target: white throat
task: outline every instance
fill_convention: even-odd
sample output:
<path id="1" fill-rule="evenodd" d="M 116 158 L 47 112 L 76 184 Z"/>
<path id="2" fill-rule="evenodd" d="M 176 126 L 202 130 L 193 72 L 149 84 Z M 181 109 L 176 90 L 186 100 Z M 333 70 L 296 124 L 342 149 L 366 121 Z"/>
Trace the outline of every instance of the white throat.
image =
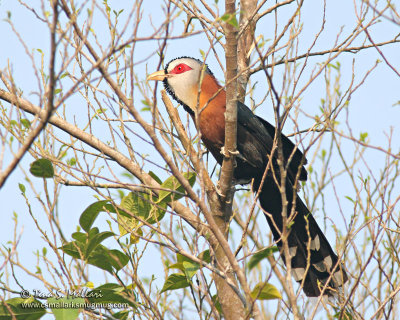
<path id="1" fill-rule="evenodd" d="M 167 72 L 169 73 L 179 64 L 183 63 L 189 66 L 191 70 L 178 74 L 171 74 L 167 80 L 170 87 L 173 91 L 177 99 L 178 99 L 188 106 L 190 109 L 195 110 L 198 103 L 198 98 L 200 90 L 199 85 L 202 74 L 202 69 L 203 65 L 194 59 L 186 58 L 181 58 L 173 61 L 169 64 Z"/>

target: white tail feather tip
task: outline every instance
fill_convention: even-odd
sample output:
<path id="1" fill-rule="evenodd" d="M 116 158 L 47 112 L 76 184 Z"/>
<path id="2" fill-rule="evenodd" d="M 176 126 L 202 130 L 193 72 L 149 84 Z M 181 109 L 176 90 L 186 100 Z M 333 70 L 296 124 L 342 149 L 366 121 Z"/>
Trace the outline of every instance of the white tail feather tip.
<path id="1" fill-rule="evenodd" d="M 310 245 L 310 249 L 312 250 L 316 250 L 317 252 L 320 248 L 320 240 L 318 235 L 317 234 L 313 240 L 311 240 Z"/>
<path id="2" fill-rule="evenodd" d="M 303 278 L 305 274 L 305 269 L 303 268 L 293 268 L 291 271 L 293 278 L 297 281 L 301 281 Z"/>
<path id="3" fill-rule="evenodd" d="M 330 256 L 326 256 L 323 261 L 316 263 L 313 264 L 314 267 L 320 272 L 326 272 L 331 270 L 332 266 L 332 259 Z"/>

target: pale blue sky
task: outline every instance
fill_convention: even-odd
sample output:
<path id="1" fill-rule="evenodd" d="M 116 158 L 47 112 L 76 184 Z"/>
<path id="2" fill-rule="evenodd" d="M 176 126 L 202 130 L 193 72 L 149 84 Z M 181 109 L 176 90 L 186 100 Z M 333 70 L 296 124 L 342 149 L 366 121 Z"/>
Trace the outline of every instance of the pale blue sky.
<path id="1" fill-rule="evenodd" d="M 371 144 L 384 147 L 387 140 L 385 136 L 393 126 L 392 153 L 398 153 L 400 145 L 400 106 L 393 106 L 400 98 L 400 78 L 388 67 L 382 63 L 368 78 L 365 83 L 352 97 L 349 109 L 349 122 L 355 136 L 362 132 L 368 131 Z M 19 232 L 23 229 L 23 234 L 18 249 L 21 261 L 29 267 L 36 261 L 33 252 L 45 245 L 29 215 L 23 198 L 17 185 L 25 179 L 18 168 L 8 180 L 0 192 L 2 222 L 0 226 L 0 243 L 4 244 L 12 238 L 12 215 L 14 210 L 19 215 Z M 0 68 L 5 69 L 9 63 L 12 68 L 17 85 L 23 89 L 25 97 L 36 103 L 38 99 L 30 93 L 37 90 L 37 83 L 31 72 L 31 64 L 6 21 L 0 20 L 0 31 L 3 45 L 0 49 Z M 32 14 L 13 0 L 2 0 L 0 4 L 0 18 L 5 19 L 7 10 L 12 12 L 12 20 L 31 51 L 38 47 L 47 53 L 49 45 L 48 31 L 41 22 L 36 21 Z M 74 232 L 81 212 L 90 204 L 95 201 L 92 190 L 73 187 L 63 187 L 59 203 L 59 214 L 64 233 L 67 238 Z M 342 26 L 344 35 L 355 25 L 353 2 L 345 0 L 332 2 L 328 0 L 326 30 L 319 40 L 315 50 L 330 48 Z M 356 82 L 360 81 L 366 70 L 370 69 L 378 58 L 382 60 L 375 49 L 369 49 L 356 54 L 342 54 L 339 59 L 342 66 L 342 83 L 344 87 L 351 79 L 352 60 L 356 58 Z M 186 39 L 170 41 L 166 56 L 166 62 L 175 57 L 184 55 L 200 57 L 199 49 L 203 49 L 208 45 L 203 35 Z M 303 53 L 313 39 L 315 28 L 320 28 L 321 8 L 313 1 L 306 1 L 303 11 L 304 30 L 301 36 L 305 44 L 299 51 Z M 310 87 L 302 98 L 301 107 L 307 113 L 316 114 L 324 93 L 324 80 L 321 75 Z M 399 26 L 385 21 L 370 32 L 377 41 L 391 39 L 393 34 L 399 33 Z M 352 207 L 350 203 L 343 200 L 345 195 L 351 195 L 354 191 L 344 177 L 334 182 L 344 209 L 351 213 Z M 149 277 L 160 272 L 160 266 L 155 263 L 153 256 L 144 256 L 142 273 Z M 384 155 L 376 151 L 368 151 L 368 163 L 376 174 L 383 166 Z M 400 71 L 399 45 L 395 44 L 382 49 L 388 59 Z M 337 202 L 333 196 L 327 196 L 327 212 L 335 222 L 343 226 L 343 222 L 337 211 Z M 149 50 L 154 50 L 154 44 L 141 42 L 134 58 L 138 61 L 148 54 Z M 137 66 L 138 72 L 142 72 L 142 82 L 146 77 L 146 65 L 149 72 L 155 71 L 157 57 L 153 57 L 148 63 Z M 266 103 L 257 110 L 258 114 L 273 123 L 273 109 Z M 40 214 L 41 209 L 35 200 L 31 198 L 33 209 L 41 224 L 48 226 L 45 216 Z M 143 18 L 146 22 L 152 9 L 160 10 L 160 6 L 154 5 L 157 1 L 147 1 Z M 214 59 L 210 59 L 209 66 L 220 80 L 223 80 L 223 74 Z M 79 105 L 68 100 L 67 104 L 73 114 L 79 117 Z M 271 25 L 266 22 L 258 28 L 257 33 L 267 34 Z M 346 143 L 343 152 L 351 156 L 355 147 L 350 143 Z M 27 172 L 31 158 L 28 154 L 20 164 Z M 253 78 L 266 85 L 266 79 L 260 73 Z M 31 181 L 37 181 L 38 190 L 42 189 L 41 180 L 33 177 Z M 304 129 L 311 124 L 311 120 L 304 118 Z M 181 32 L 181 25 L 176 23 L 175 32 Z M 337 171 L 336 162 L 332 161 L 332 171 Z M 333 232 L 328 230 L 328 239 L 333 240 Z M 118 8 L 118 1 L 110 2 L 111 6 Z M 322 57 L 310 61 L 310 66 L 315 61 L 322 61 Z M 30 283 L 27 287 L 35 288 L 38 284 Z M 142 34 L 150 34 L 143 26 Z M 293 132 L 290 127 L 284 131 Z M 158 22 L 153 16 L 153 23 Z M 34 54 L 39 60 L 39 53 Z"/>

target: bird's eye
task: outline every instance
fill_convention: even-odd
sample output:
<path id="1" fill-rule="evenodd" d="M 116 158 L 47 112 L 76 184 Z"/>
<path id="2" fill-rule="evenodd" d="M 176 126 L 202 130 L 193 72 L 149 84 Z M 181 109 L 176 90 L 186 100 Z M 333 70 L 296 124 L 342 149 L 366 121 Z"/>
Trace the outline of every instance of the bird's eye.
<path id="1" fill-rule="evenodd" d="M 187 71 L 192 70 L 192 68 L 187 65 L 183 63 L 182 63 L 178 65 L 174 67 L 174 68 L 170 73 L 174 74 L 178 74 L 183 73 Z"/>

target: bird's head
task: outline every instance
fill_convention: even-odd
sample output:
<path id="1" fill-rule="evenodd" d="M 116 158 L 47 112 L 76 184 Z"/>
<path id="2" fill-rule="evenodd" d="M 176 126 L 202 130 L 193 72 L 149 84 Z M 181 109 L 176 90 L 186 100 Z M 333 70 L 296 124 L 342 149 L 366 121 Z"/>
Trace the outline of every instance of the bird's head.
<path id="1" fill-rule="evenodd" d="M 174 99 L 185 107 L 186 111 L 192 113 L 203 99 L 212 97 L 220 88 L 220 86 L 210 70 L 202 61 L 189 57 L 181 57 L 172 60 L 167 64 L 164 70 L 157 71 L 148 76 L 147 80 L 163 81 L 166 90 Z"/>

